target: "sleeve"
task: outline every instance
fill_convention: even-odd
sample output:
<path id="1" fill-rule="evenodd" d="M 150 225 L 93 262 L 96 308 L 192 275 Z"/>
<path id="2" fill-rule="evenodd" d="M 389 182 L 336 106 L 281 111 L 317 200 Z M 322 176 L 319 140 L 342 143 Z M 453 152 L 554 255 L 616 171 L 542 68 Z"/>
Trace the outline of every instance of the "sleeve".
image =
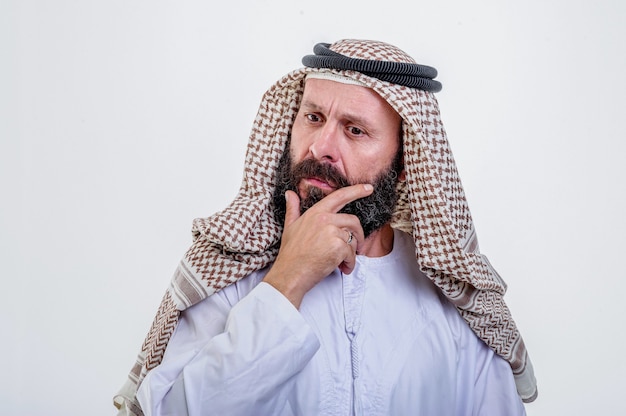
<path id="1" fill-rule="evenodd" d="M 511 368 L 508 362 L 495 353 L 480 340 L 476 338 L 477 350 L 476 357 L 474 395 L 474 410 L 473 414 L 478 416 L 487 415 L 498 415 L 521 416 L 526 415 L 525 409 L 522 401 L 517 392 L 516 386 Z"/>
<path id="2" fill-rule="evenodd" d="M 458 346 L 457 367 L 457 410 L 455 414 L 477 416 L 505 415 L 510 416 L 526 416 L 524 405 L 517 391 L 512 370 L 508 362 L 498 355 L 481 340 L 471 329 L 463 319 L 454 306 L 445 300 L 447 319 Z"/>
<path id="3" fill-rule="evenodd" d="M 527 414 L 516 387 L 512 369 L 508 362 L 494 352 L 470 330 L 464 335 L 468 338 L 465 351 L 466 356 L 463 360 L 467 366 L 467 381 L 469 385 L 473 379 L 473 388 L 466 388 L 466 392 L 471 392 L 472 396 L 473 410 L 472 415 L 477 416 L 505 415 L 510 416 L 523 416 Z"/>
<path id="4" fill-rule="evenodd" d="M 206 299 L 184 313 L 168 346 L 162 363 L 148 373 L 138 390 L 137 397 L 146 416 L 226 414 L 230 415 L 273 414 L 284 407 L 296 374 L 302 370 L 319 348 L 319 342 L 313 332 L 297 310 L 286 298 L 271 286 L 261 282 L 231 308 L 228 299 L 228 292 L 220 296 L 221 292 Z"/>

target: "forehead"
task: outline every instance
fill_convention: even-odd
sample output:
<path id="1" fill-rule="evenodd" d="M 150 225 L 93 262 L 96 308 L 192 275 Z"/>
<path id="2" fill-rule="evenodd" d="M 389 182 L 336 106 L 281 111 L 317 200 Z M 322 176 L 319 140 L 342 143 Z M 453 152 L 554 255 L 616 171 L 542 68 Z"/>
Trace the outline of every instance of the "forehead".
<path id="1" fill-rule="evenodd" d="M 363 86 L 347 84 L 340 82 L 322 79 L 311 78 L 306 80 L 301 106 L 308 109 L 314 109 L 326 112 L 332 111 L 345 112 L 370 117 L 377 119 L 381 117 L 400 122 L 400 117 L 394 109 L 381 97 L 373 90 Z"/>

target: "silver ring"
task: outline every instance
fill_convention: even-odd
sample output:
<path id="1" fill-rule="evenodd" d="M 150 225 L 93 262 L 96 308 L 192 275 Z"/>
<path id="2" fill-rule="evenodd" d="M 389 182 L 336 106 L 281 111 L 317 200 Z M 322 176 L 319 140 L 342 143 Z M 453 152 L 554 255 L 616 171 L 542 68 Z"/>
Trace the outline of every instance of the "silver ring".
<path id="1" fill-rule="evenodd" d="M 353 240 L 353 233 L 351 231 L 347 230 L 349 234 L 349 236 L 346 242 L 349 246 Z"/>

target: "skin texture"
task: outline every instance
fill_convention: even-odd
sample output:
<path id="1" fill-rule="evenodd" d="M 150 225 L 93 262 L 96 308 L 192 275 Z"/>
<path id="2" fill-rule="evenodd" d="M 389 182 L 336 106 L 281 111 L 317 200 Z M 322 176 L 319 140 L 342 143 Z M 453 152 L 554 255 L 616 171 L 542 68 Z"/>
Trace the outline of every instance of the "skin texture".
<path id="1" fill-rule="evenodd" d="M 282 293 L 298 308 L 304 295 L 338 266 L 343 273 L 350 274 L 354 268 L 357 253 L 371 257 L 387 255 L 393 247 L 393 232 L 388 223 L 365 239 L 361 225 L 357 217 L 349 214 L 338 213 L 346 204 L 369 195 L 373 189 L 370 184 L 376 176 L 389 167 L 399 147 L 400 116 L 385 101 L 372 90 L 361 86 L 349 85 L 327 80 L 309 79 L 306 84 L 301 105 L 291 132 L 291 152 L 296 163 L 307 158 L 313 158 L 323 163 L 331 164 L 350 180 L 353 185 L 338 189 L 332 184 L 314 177 L 303 179 L 297 186 L 299 192 L 287 191 L 285 195 L 287 204 L 284 229 L 279 252 L 274 264 L 264 280 Z M 327 196 L 300 215 L 300 199 L 307 195 L 312 186 L 319 189 Z M 350 233 L 354 234 L 352 242 L 347 244 Z"/>

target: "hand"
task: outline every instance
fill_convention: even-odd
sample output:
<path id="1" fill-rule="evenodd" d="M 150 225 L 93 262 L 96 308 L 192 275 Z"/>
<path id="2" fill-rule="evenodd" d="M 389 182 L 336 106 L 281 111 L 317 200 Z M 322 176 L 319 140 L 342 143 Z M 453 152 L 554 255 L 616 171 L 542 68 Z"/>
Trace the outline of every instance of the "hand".
<path id="1" fill-rule="evenodd" d="M 370 195 L 373 189 L 371 185 L 361 184 L 341 188 L 333 192 L 314 205 L 300 216 L 300 199 L 294 191 L 286 191 L 286 207 L 285 224 L 279 252 L 273 266 L 264 279 L 284 295 L 298 308 L 304 295 L 321 280 L 327 276 L 338 266 L 343 273 L 350 274 L 355 267 L 356 255 L 364 241 L 364 232 L 358 219 L 355 215 L 337 213 L 348 203 Z M 347 244 L 351 232 L 353 236 L 351 243 Z"/>

